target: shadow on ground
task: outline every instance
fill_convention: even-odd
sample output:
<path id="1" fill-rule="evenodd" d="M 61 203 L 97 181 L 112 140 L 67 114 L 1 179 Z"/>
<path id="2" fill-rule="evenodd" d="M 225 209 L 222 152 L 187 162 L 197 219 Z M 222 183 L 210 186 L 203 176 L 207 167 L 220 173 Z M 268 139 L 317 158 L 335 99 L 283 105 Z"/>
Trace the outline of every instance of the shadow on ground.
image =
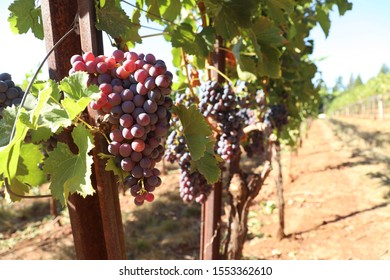
<path id="1" fill-rule="evenodd" d="M 123 213 L 126 247 L 129 259 L 199 259 L 200 221 L 201 209 L 200 205 L 195 204 L 184 205 L 180 197 L 174 192 L 167 192 L 160 195 L 158 199 L 152 203 L 138 207 L 129 211 L 124 210 Z"/>

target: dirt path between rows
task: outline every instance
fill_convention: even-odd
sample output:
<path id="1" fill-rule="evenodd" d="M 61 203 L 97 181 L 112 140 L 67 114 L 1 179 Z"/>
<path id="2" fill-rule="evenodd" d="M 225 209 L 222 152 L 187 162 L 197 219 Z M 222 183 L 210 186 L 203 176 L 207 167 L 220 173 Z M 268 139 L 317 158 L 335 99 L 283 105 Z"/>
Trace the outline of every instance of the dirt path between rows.
<path id="1" fill-rule="evenodd" d="M 277 210 L 270 215 L 261 216 L 262 222 L 262 230 L 265 235 L 248 241 L 245 247 L 245 256 L 249 258 L 282 259 L 390 259 L 390 201 L 385 197 L 389 190 L 389 183 L 384 184 L 379 175 L 389 169 L 388 163 L 368 159 L 362 151 L 347 145 L 336 136 L 329 122 L 324 120 L 315 120 L 309 129 L 308 138 L 303 140 L 303 145 L 296 155 L 284 154 L 284 196 L 286 204 L 285 211 L 285 233 L 288 237 L 280 241 L 276 239 L 278 216 Z M 260 199 L 276 201 L 274 185 L 271 183 L 264 187 L 260 195 Z"/>

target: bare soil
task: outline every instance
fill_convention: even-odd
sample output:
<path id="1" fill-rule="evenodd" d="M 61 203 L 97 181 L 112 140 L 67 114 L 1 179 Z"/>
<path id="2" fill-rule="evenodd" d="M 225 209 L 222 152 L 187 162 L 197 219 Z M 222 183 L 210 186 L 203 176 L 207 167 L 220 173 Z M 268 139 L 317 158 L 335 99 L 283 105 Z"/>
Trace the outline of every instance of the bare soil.
<path id="1" fill-rule="evenodd" d="M 284 198 L 286 203 L 285 212 L 285 233 L 287 237 L 280 241 L 275 237 L 278 227 L 278 217 L 277 210 L 271 215 L 262 216 L 262 231 L 269 234 L 259 238 L 255 238 L 247 242 L 245 249 L 246 256 L 251 258 L 272 259 L 390 259 L 390 208 L 389 201 L 390 179 L 389 175 L 390 163 L 389 159 L 390 153 L 388 147 L 379 153 L 377 147 L 382 145 L 372 146 L 372 134 L 380 131 L 383 134 L 390 131 L 390 124 L 372 120 L 368 121 L 345 119 L 332 122 L 317 120 L 310 127 L 307 138 L 303 140 L 303 144 L 297 153 L 286 153 L 284 157 Z M 264 187 L 261 193 L 261 199 L 276 201 L 274 184 L 270 183 Z M 345 129 L 345 125 L 358 126 L 357 130 L 349 131 Z M 357 131 L 367 139 L 358 135 Z"/>
<path id="2" fill-rule="evenodd" d="M 390 150 L 385 135 L 390 132 L 390 125 L 379 121 L 362 121 L 340 119 L 336 121 L 316 120 L 312 123 L 301 148 L 296 152 L 283 151 L 283 165 L 285 209 L 285 238 L 279 241 L 276 237 L 278 226 L 278 212 L 275 186 L 271 176 L 252 205 L 249 215 L 249 230 L 248 239 L 244 247 L 244 259 L 390 259 Z M 178 171 L 175 166 L 167 166 L 168 174 L 163 177 L 164 184 L 156 192 L 156 201 L 140 207 L 134 207 L 130 195 L 120 196 L 126 239 L 126 243 L 129 259 L 198 259 L 199 253 L 200 205 L 184 205 L 178 195 Z M 56 218 L 49 214 L 49 200 L 35 200 L 9 205 L 0 200 L 0 259 L 75 259 L 71 229 L 66 209 Z"/>

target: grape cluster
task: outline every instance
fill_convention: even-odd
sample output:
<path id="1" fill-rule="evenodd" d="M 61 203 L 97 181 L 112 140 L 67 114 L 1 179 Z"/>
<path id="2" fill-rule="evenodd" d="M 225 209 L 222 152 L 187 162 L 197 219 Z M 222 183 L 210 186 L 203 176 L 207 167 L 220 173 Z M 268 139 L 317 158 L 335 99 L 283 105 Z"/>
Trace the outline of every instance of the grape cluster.
<path id="1" fill-rule="evenodd" d="M 238 105 L 236 96 L 229 84 L 222 86 L 215 82 L 207 81 L 201 88 L 201 93 L 199 107 L 204 116 L 213 118 L 218 124 L 222 132 L 219 136 L 217 144 L 216 151 L 224 160 L 229 160 L 232 156 L 234 154 L 238 152 L 240 148 L 240 139 L 243 133 L 242 130 L 243 120 L 238 113 Z"/>
<path id="2" fill-rule="evenodd" d="M 248 126 L 249 125 L 256 123 L 257 119 L 256 111 L 250 108 L 245 107 L 243 106 L 239 106 L 241 107 L 237 114 L 243 121 L 244 125 Z"/>
<path id="3" fill-rule="evenodd" d="M 246 142 L 243 146 L 246 153 L 249 158 L 253 157 L 253 155 L 257 155 L 260 156 L 264 154 L 265 150 L 265 146 L 266 142 L 265 135 L 264 131 L 256 130 L 254 130 L 248 134 L 248 139 L 247 137 Z"/>
<path id="4" fill-rule="evenodd" d="M 252 125 L 256 123 L 264 116 L 265 110 L 266 100 L 265 95 L 263 90 L 256 90 L 254 91 L 250 91 L 239 99 L 239 105 L 240 109 L 238 114 L 243 120 L 245 126 Z M 263 131 L 257 130 L 253 130 L 248 133 L 246 139 L 242 144 L 243 147 L 249 159 L 255 155 L 261 156 L 265 152 L 265 136 Z M 255 102 L 252 101 L 255 100 Z"/>
<path id="5" fill-rule="evenodd" d="M 136 205 L 142 205 L 145 200 L 150 202 L 154 200 L 153 190 L 161 184 L 160 172 L 155 166 L 162 158 L 164 154 L 164 147 L 161 141 L 168 133 L 171 114 L 169 110 L 173 104 L 170 95 L 173 75 L 167 69 L 165 63 L 161 60 L 157 60 L 153 54 L 138 54 L 134 52 L 124 52 L 116 49 L 111 56 L 96 56 L 90 52 L 73 56 L 71 60 L 72 67 L 70 74 L 77 71 L 87 71 L 90 75 L 89 83 L 98 85 L 102 96 L 96 101 L 90 102 L 90 106 L 111 123 L 111 131 L 109 137 L 111 141 L 108 147 L 109 152 L 116 157 L 116 162 L 128 175 L 124 182 L 125 187 L 129 188 Z"/>
<path id="6" fill-rule="evenodd" d="M 203 175 L 197 171 L 191 172 L 190 168 L 191 156 L 187 147 L 184 135 L 178 136 L 178 130 L 173 130 L 170 134 L 167 139 L 167 149 L 165 155 L 165 159 L 171 163 L 178 162 L 180 169 L 180 179 L 179 183 L 180 189 L 180 197 L 186 202 L 190 202 L 194 200 L 199 203 L 204 203 L 206 199 L 212 188 Z"/>
<path id="7" fill-rule="evenodd" d="M 6 107 L 14 105 L 18 105 L 20 104 L 24 94 L 23 90 L 18 86 L 16 86 L 12 79 L 11 75 L 8 73 L 1 73 L 0 76 L 0 117 L 1 119 L 2 112 Z"/>
<path id="8" fill-rule="evenodd" d="M 278 105 L 273 105 L 268 108 L 265 114 L 265 116 L 264 123 L 272 128 L 276 128 L 277 130 L 281 130 L 285 124 L 286 125 L 288 122 L 288 116 L 289 114 L 285 105 L 281 104 L 276 104 Z"/>

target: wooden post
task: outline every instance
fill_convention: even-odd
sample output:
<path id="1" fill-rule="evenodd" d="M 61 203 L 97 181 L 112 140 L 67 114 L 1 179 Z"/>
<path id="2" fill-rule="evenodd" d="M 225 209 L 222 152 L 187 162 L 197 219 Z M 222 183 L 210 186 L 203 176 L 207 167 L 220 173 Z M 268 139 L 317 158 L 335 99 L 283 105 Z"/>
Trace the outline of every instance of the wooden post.
<path id="1" fill-rule="evenodd" d="M 69 196 L 68 206 L 75 246 L 76 254 L 78 259 L 126 259 L 124 237 L 119 202 L 118 191 L 112 174 L 105 171 L 104 163 L 98 159 L 97 153 L 106 151 L 107 147 L 102 136 L 95 136 L 95 147 L 93 152 L 94 162 L 92 169 L 92 180 L 93 186 L 96 191 L 95 195 L 84 198 L 76 194 Z M 77 15 L 79 14 L 81 39 L 75 32 L 68 39 L 61 44 L 49 59 L 49 77 L 58 81 L 67 75 L 71 66 L 69 61 L 72 55 L 81 53 L 88 50 L 99 53 L 103 51 L 101 38 L 94 28 L 94 0 L 70 0 L 56 1 L 42 0 L 42 13 L 47 49 L 51 48 L 71 27 Z M 63 135 L 64 138 L 68 137 L 71 150 L 73 144 L 69 135 Z"/>
<path id="2" fill-rule="evenodd" d="M 277 191 L 278 204 L 279 222 L 279 227 L 277 232 L 277 236 L 279 240 L 283 239 L 285 236 L 284 227 L 285 229 L 285 218 L 284 220 L 285 209 L 284 211 L 285 206 L 283 192 L 283 177 L 282 173 L 281 154 L 281 148 L 280 143 L 277 139 L 272 145 L 273 147 L 272 158 L 272 162 L 274 173 L 275 171 L 274 179 Z"/>
<path id="3" fill-rule="evenodd" d="M 378 113 L 377 115 L 379 120 L 383 120 L 384 118 L 383 102 L 382 95 L 379 95 L 377 98 Z"/>
<path id="4" fill-rule="evenodd" d="M 214 185 L 212 190 L 204 204 L 202 205 L 201 224 L 200 249 L 200 259 L 205 260 L 215 260 L 220 259 L 220 231 L 221 219 L 222 197 L 222 180 Z M 220 72 L 225 73 L 225 52 L 219 48 L 222 44 L 222 38 L 218 38 L 215 48 L 215 51 L 212 55 L 212 60 L 213 64 Z M 213 70 L 211 73 L 211 78 L 218 81 L 219 83 L 223 83 L 224 79 L 218 72 Z"/>
<path id="5" fill-rule="evenodd" d="M 97 192 L 99 197 L 101 214 L 105 239 L 108 259 L 125 259 L 126 257 L 124 234 L 119 199 L 119 192 L 115 177 L 112 172 L 105 171 L 105 162 L 100 159 L 98 155 L 100 153 L 108 154 L 107 143 L 104 137 L 100 134 L 95 134 L 95 147 L 93 151 L 94 165 L 93 175 L 96 179 Z M 80 32 L 81 42 L 81 47 L 83 52 L 91 51 L 95 54 L 103 54 L 103 45 L 102 34 L 96 30 L 95 25 L 96 20 L 95 15 L 95 1 L 91 0 L 78 0 Z M 90 124 L 97 125 L 94 122 L 97 113 L 93 110 L 89 110 L 90 120 Z"/>

